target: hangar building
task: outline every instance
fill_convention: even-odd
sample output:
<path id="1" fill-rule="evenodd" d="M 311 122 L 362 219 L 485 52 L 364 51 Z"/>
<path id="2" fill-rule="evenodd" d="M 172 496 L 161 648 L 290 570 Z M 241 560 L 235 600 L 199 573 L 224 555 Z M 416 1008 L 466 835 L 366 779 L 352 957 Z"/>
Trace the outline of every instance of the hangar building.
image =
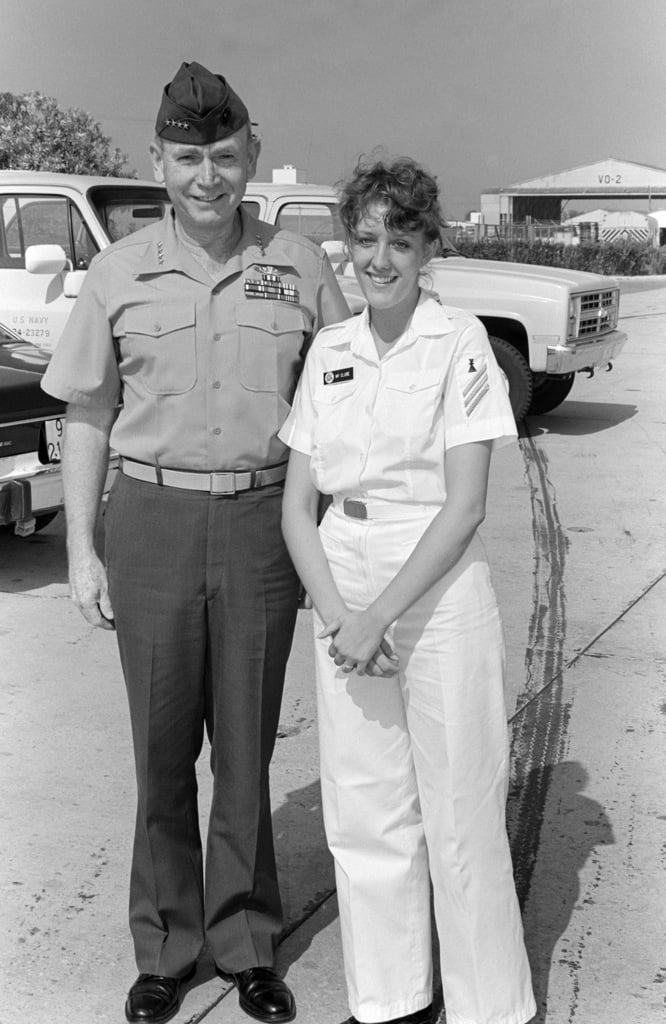
<path id="1" fill-rule="evenodd" d="M 603 206 L 610 201 L 635 199 L 648 202 L 648 209 L 654 204 L 655 208 L 666 208 L 666 170 L 648 165 L 609 158 L 600 162 L 517 183 L 508 187 L 489 190 L 481 195 L 481 207 L 482 221 L 487 225 L 507 225 L 530 222 L 561 222 L 563 202 L 573 199 L 591 201 Z"/>

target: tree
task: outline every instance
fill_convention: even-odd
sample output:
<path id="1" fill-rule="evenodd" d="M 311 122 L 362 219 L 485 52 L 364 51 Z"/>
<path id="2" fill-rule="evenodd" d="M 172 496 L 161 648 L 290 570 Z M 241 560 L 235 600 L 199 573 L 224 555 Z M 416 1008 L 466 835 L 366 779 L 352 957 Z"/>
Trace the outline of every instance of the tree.
<path id="1" fill-rule="evenodd" d="M 3 91 L 0 95 L 0 169 L 19 169 L 113 176 L 125 176 L 136 177 L 136 172 L 127 170 L 127 157 L 117 149 L 112 150 L 109 138 L 104 135 L 100 126 L 88 112 L 77 108 L 61 109 L 54 98 L 35 92 L 18 95 Z"/>

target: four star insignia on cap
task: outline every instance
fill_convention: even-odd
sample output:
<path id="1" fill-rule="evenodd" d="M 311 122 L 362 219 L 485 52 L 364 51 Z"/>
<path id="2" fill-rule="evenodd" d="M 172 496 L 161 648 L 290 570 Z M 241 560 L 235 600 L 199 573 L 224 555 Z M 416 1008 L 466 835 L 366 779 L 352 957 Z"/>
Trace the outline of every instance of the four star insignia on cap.
<path id="1" fill-rule="evenodd" d="M 188 131 L 190 128 L 190 124 L 185 121 L 176 120 L 172 119 L 167 119 L 165 122 L 165 126 L 170 127 L 178 128 Z"/>

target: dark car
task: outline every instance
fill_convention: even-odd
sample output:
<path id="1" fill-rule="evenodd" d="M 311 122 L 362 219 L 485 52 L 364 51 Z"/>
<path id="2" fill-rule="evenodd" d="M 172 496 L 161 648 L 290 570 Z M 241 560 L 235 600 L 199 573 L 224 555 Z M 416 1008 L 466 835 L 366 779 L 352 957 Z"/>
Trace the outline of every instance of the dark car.
<path id="1" fill-rule="evenodd" d="M 63 491 L 60 461 L 65 405 L 42 391 L 40 382 L 50 356 L 0 324 L 0 527 L 12 527 L 17 535 L 26 536 L 46 526 L 63 506 Z"/>

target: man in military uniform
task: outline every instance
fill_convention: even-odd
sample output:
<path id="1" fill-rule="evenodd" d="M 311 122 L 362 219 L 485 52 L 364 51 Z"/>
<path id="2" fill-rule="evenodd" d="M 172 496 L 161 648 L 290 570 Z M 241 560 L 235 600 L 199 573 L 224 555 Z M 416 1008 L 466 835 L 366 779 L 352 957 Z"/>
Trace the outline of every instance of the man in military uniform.
<path id="1" fill-rule="evenodd" d="M 151 152 L 156 179 L 166 187 L 173 208 L 165 219 L 116 243 L 95 258 L 44 380 L 44 389 L 68 402 L 64 464 L 70 581 L 73 599 L 91 624 L 116 630 L 129 701 L 138 785 L 138 805 L 130 891 L 130 921 L 139 973 L 125 1007 L 128 1022 L 164 1022 L 178 1011 L 181 987 L 206 943 L 222 976 L 235 982 L 243 1009 L 258 1020 L 278 1023 L 295 1017 L 293 994 L 273 970 L 274 947 L 283 924 L 270 825 L 269 770 L 297 607 L 298 582 L 281 537 L 280 514 L 287 450 L 276 435 L 287 414 L 307 347 L 318 327 L 349 315 L 327 257 L 313 243 L 253 219 L 241 206 L 246 184 L 255 172 L 259 151 L 244 104 L 223 77 L 195 63 L 183 64 L 163 95 Z M 195 766 L 206 726 L 214 781 L 204 869 L 198 818 Z M 106 564 L 95 554 L 93 533 L 106 474 L 109 444 L 121 455 L 121 465 L 106 509 Z"/>

